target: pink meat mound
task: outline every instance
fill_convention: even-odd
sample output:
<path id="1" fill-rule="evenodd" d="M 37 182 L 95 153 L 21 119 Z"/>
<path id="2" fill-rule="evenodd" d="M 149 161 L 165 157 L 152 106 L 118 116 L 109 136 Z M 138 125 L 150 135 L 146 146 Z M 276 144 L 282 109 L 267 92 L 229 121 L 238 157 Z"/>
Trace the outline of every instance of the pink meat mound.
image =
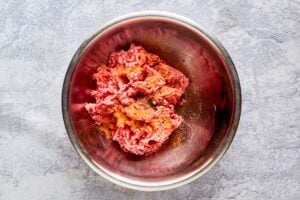
<path id="1" fill-rule="evenodd" d="M 156 55 L 149 53 L 142 47 L 131 44 L 128 51 L 120 50 L 122 51 L 112 52 L 108 60 L 108 64 L 99 66 L 97 72 L 93 76 L 98 87 L 90 94 L 95 98 L 95 103 L 87 103 L 85 107 L 97 126 L 104 135 L 118 142 L 120 146 L 125 152 L 129 152 L 138 155 L 148 155 L 157 151 L 166 141 L 174 130 L 178 128 L 184 119 L 175 112 L 174 106 L 182 101 L 181 97 L 189 83 L 188 78 L 182 73 L 176 69 L 168 65 Z"/>

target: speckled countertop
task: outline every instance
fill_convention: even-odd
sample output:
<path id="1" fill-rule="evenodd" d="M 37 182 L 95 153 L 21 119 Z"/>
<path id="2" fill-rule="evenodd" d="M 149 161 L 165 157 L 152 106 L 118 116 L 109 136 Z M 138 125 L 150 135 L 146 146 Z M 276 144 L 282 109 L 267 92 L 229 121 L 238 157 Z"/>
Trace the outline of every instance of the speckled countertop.
<path id="1" fill-rule="evenodd" d="M 213 0 L 203 1 L 146 1 L 142 0 L 124 1 L 111 0 L 107 1 L 53 1 L 49 0 L 33 1 L 11 1 L 0 0 L 0 200 L 68 199 L 77 200 L 89 200 L 108 199 L 112 200 L 129 199 L 237 199 L 279 199 L 296 200 L 300 198 L 300 0 L 256 0 L 234 1 Z M 82 41 L 109 20 L 122 14 L 145 9 L 169 11 L 184 15 L 194 20 L 216 35 L 228 50 L 232 57 L 240 77 L 243 97 L 243 107 L 239 130 L 230 149 L 221 161 L 212 170 L 191 184 L 169 191 L 147 193 L 130 190 L 114 185 L 94 173 L 82 160 L 73 148 L 66 134 L 62 119 L 60 104 L 62 83 L 69 61 Z"/>

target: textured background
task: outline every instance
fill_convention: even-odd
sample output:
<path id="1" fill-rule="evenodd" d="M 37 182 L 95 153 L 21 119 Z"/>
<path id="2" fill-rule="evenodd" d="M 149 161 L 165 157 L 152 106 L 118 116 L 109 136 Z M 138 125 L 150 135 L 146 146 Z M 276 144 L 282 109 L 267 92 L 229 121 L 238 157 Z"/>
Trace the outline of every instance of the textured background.
<path id="1" fill-rule="evenodd" d="M 110 199 L 114 200 L 125 199 L 253 199 L 300 199 L 300 16 L 300 0 L 256 0 L 242 1 L 220 0 L 194 1 L 190 0 L 180 1 L 146 1 L 142 0 L 128 1 L 88 1 L 68 0 L 18 1 L 0 0 L 0 200 L 68 199 L 79 200 Z M 139 192 L 122 188 L 107 181 L 95 174 L 79 157 L 69 142 L 62 120 L 60 105 L 62 83 L 69 61 L 82 41 L 98 29 L 102 24 L 115 17 L 134 11 L 146 9 L 169 11 L 184 15 L 194 20 L 216 35 L 228 50 L 234 61 L 241 80 L 243 99 L 243 108 L 239 130 L 231 147 L 223 159 L 208 173 L 191 184 L 169 191 L 150 193 Z"/>

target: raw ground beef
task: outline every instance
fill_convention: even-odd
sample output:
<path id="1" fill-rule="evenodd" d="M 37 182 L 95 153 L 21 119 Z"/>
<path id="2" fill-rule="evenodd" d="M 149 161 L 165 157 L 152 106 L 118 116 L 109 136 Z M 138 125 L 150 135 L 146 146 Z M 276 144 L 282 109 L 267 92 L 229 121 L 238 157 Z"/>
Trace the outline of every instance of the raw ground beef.
<path id="1" fill-rule="evenodd" d="M 95 103 L 87 103 L 85 107 L 88 112 L 100 129 L 102 133 L 118 142 L 121 148 L 126 152 L 130 152 L 137 155 L 150 154 L 158 150 L 174 130 L 178 128 L 183 121 L 182 117 L 175 113 L 174 105 L 181 103 L 181 97 L 189 83 L 188 78 L 182 73 L 176 69 L 168 65 L 156 55 L 149 53 L 142 47 L 132 44 L 127 52 L 123 50 L 111 53 L 107 65 L 101 65 L 93 76 L 97 84 L 97 89 L 91 93 L 95 99 Z"/>

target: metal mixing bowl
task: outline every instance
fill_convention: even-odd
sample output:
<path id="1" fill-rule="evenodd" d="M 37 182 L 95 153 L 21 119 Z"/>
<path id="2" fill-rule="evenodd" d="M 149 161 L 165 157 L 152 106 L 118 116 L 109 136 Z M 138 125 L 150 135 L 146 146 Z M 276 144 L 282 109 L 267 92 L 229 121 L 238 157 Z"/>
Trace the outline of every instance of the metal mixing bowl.
<path id="1" fill-rule="evenodd" d="M 66 74 L 63 86 L 62 97 L 62 108 L 65 125 L 70 139 L 74 147 L 89 166 L 96 172 L 107 179 L 122 186 L 134 189 L 148 191 L 169 189 L 191 182 L 205 173 L 216 164 L 225 153 L 233 139 L 238 125 L 241 108 L 241 96 L 239 80 L 234 65 L 227 52 L 221 44 L 201 27 L 194 22 L 182 16 L 163 12 L 140 12 L 118 18 L 108 23 L 99 31 L 83 42 L 73 57 Z M 85 102 L 94 102 L 93 98 L 88 93 L 95 88 L 95 83 L 91 77 L 100 63 L 105 63 L 112 51 L 128 48 L 130 43 L 141 45 L 148 51 L 158 55 L 169 64 L 183 72 L 190 79 L 190 84 L 184 95 L 186 101 L 184 105 L 177 108 L 177 112 L 184 117 L 185 121 L 178 130 L 172 134 L 170 139 L 159 152 L 149 156 L 137 156 L 123 152 L 117 143 L 102 136 L 84 108 Z"/>

